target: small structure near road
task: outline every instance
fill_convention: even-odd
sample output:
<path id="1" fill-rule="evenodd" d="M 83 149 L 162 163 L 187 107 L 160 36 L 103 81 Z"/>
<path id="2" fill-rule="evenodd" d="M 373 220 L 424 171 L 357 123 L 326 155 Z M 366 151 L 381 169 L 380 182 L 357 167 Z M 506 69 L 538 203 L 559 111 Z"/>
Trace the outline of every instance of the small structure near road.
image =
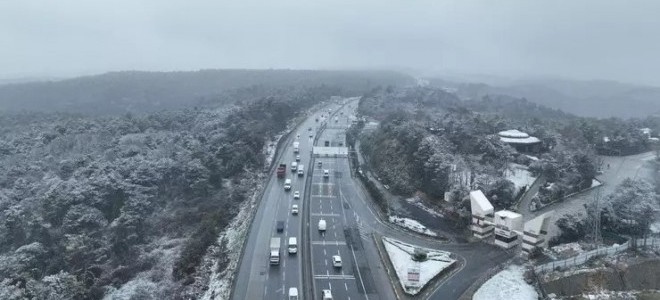
<path id="1" fill-rule="evenodd" d="M 519 232 L 522 232 L 523 228 L 523 219 L 521 214 L 506 210 L 502 210 L 495 213 L 494 221 L 495 225 L 495 245 L 508 249 L 517 245 L 520 241 L 518 238 Z"/>
<path id="2" fill-rule="evenodd" d="M 551 211 L 538 216 L 524 224 L 524 229 L 522 243 L 522 247 L 523 253 L 529 255 L 534 249 L 539 248 L 543 248 L 547 247 L 548 241 L 545 239 L 547 235 L 547 231 L 550 221 L 550 216 L 554 213 Z"/>
<path id="3" fill-rule="evenodd" d="M 485 240 L 494 234 L 494 244 L 503 248 L 508 249 L 515 247 L 522 242 L 522 249 L 526 255 L 530 253 L 536 248 L 541 247 L 547 247 L 546 236 L 550 218 L 554 211 L 547 212 L 523 224 L 523 216 L 516 212 L 505 210 L 494 212 L 494 208 L 482 191 L 476 190 L 470 192 L 470 196 L 472 219 L 472 223 L 470 228 L 474 236 L 480 239 Z"/>
<path id="4" fill-rule="evenodd" d="M 470 191 L 471 212 L 472 216 L 471 232 L 472 231 L 474 236 L 480 239 L 484 239 L 492 236 L 494 230 L 493 223 L 493 218 L 494 208 L 488 200 L 481 190 Z"/>

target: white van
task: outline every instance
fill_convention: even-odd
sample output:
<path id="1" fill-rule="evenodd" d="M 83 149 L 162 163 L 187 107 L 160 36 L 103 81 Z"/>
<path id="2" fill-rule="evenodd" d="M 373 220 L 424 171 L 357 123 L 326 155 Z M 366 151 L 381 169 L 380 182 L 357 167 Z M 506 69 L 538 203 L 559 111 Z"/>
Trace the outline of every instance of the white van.
<path id="1" fill-rule="evenodd" d="M 297 238 L 295 237 L 289 237 L 288 244 L 288 253 L 291 254 L 296 254 L 297 252 L 298 247 L 297 246 Z"/>
<path id="2" fill-rule="evenodd" d="M 320 219 L 318 225 L 318 230 L 321 231 L 325 231 L 326 229 L 326 225 L 327 227 L 326 221 L 324 219 Z"/>
<path id="3" fill-rule="evenodd" d="M 292 161 L 291 167 L 291 171 L 295 172 L 296 171 L 297 171 L 298 164 L 295 160 L 293 163 Z"/>
<path id="4" fill-rule="evenodd" d="M 298 292 L 297 288 L 293 287 L 289 288 L 289 296 L 288 300 L 298 300 Z"/>
<path id="5" fill-rule="evenodd" d="M 284 185 L 284 189 L 287 191 L 291 189 L 291 179 L 286 179 Z"/>
<path id="6" fill-rule="evenodd" d="M 304 175 L 304 167 L 305 166 L 301 165 L 297 167 L 299 168 L 298 169 L 297 173 L 299 177 L 305 176 Z"/>

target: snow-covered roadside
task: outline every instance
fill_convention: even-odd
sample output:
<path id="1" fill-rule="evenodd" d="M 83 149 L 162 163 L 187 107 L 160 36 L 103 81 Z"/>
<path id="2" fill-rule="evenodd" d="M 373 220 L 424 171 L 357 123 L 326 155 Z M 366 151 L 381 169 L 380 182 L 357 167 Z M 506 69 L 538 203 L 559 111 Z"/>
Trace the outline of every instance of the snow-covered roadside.
<path id="1" fill-rule="evenodd" d="M 389 222 L 422 234 L 430 236 L 438 236 L 435 232 L 430 230 L 420 223 L 418 221 L 408 218 L 401 217 L 393 215 L 389 215 Z"/>
<path id="2" fill-rule="evenodd" d="M 246 201 L 242 204 L 238 214 L 227 227 L 218 237 L 218 244 L 223 243 L 227 245 L 236 245 L 238 246 L 227 247 L 225 254 L 229 263 L 225 269 L 217 273 L 217 261 L 214 265 L 213 270 L 209 280 L 208 289 L 202 297 L 203 300 L 224 299 L 228 299 L 232 288 L 233 279 L 236 274 L 238 265 L 250 224 L 249 220 L 255 211 L 254 206 L 256 198 L 260 194 L 255 192 L 250 201 Z M 261 190 L 262 186 L 259 186 L 256 190 Z"/>
<path id="3" fill-rule="evenodd" d="M 431 208 L 426 206 L 418 197 L 413 197 L 405 199 L 405 201 L 423 210 L 431 215 L 435 217 L 444 217 L 441 213 L 436 211 Z"/>
<path id="4" fill-rule="evenodd" d="M 393 265 L 400 283 L 404 291 L 409 294 L 414 295 L 418 293 L 427 283 L 444 270 L 451 267 L 457 261 L 450 257 L 451 253 L 447 252 L 414 246 L 394 239 L 383 237 L 382 240 L 389 258 Z M 420 262 L 412 260 L 416 248 L 427 253 L 427 260 Z M 409 282 L 409 270 L 412 268 L 418 271 L 418 282 Z"/>
<path id="5" fill-rule="evenodd" d="M 520 266 L 512 265 L 497 274 L 483 284 L 473 296 L 472 300 L 508 300 L 512 299 L 521 300 L 534 300 L 538 299 L 538 294 L 534 288 L 534 287 L 526 283 L 524 279 L 524 269 Z"/>

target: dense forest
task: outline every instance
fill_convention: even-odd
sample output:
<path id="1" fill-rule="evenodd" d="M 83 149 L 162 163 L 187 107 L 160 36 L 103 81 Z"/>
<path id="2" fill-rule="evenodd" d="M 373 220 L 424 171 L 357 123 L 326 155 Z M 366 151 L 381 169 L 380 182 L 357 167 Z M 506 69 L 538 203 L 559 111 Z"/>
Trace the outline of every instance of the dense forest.
<path id="1" fill-rule="evenodd" d="M 453 210 L 467 210 L 467 203 L 451 201 L 464 199 L 470 189 L 482 189 L 497 209 L 514 208 L 522 190 L 514 188 L 514 182 L 506 178 L 512 165 L 524 168 L 534 177 L 543 176 L 546 183 L 534 201 L 537 206 L 562 199 L 566 195 L 590 187 L 600 167 L 596 154 L 627 155 L 651 150 L 653 143 L 640 128 L 657 126 L 660 122 L 655 118 L 636 120 L 582 118 L 519 98 L 508 96 L 485 96 L 478 100 L 460 100 L 456 94 L 433 87 L 374 89 L 360 100 L 359 113 L 380 123 L 376 130 L 364 132 L 360 137 L 361 148 L 371 167 L 394 192 L 403 195 L 410 195 L 421 192 L 432 203 Z M 540 150 L 535 153 L 520 153 L 499 139 L 497 132 L 516 128 L 541 140 Z M 448 208 L 443 200 L 446 196 L 451 203 Z"/>
<path id="2" fill-rule="evenodd" d="M 336 71 L 272 70 L 202 70 L 193 72 L 118 72 L 56 81 L 21 83 L 0 85 L 0 111 L 18 111 L 22 110 L 76 112 L 91 114 L 103 114 L 148 112 L 166 109 L 188 107 L 202 103 L 222 101 L 232 104 L 241 93 L 237 94 L 232 90 L 241 89 L 255 89 L 270 90 L 274 88 L 289 89 L 322 86 L 341 88 L 343 95 L 358 95 L 364 91 L 378 86 L 399 85 L 412 82 L 411 78 L 400 73 L 383 71 Z"/>
<path id="3" fill-rule="evenodd" d="M 238 212 L 238 207 L 255 194 L 255 188 L 264 179 L 265 149 L 275 136 L 282 133 L 292 121 L 314 105 L 346 91 L 319 80 L 318 86 L 282 87 L 253 86 L 229 90 L 220 97 L 212 97 L 185 108 L 143 113 L 127 113 L 101 116 L 75 113 L 26 111 L 0 114 L 0 240 L 0 299 L 181 299 L 200 294 L 207 283 L 210 270 L 200 265 L 211 254 L 218 262 L 217 269 L 224 269 L 228 261 L 223 253 L 228 246 L 218 239 L 219 234 Z M 71 81 L 53 89 L 67 90 Z M 82 111 L 93 109 L 94 104 L 88 104 Z"/>

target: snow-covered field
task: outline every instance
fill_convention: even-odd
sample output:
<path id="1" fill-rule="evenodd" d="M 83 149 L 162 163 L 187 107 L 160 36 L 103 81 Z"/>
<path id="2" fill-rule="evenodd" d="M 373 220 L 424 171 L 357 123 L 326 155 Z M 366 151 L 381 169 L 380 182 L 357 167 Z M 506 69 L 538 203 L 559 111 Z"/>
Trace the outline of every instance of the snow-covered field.
<path id="1" fill-rule="evenodd" d="M 451 253 L 443 251 L 436 250 L 418 247 L 394 239 L 382 237 L 382 240 L 388 255 L 393 265 L 401 285 L 405 292 L 409 294 L 415 295 L 432 279 L 446 269 L 452 266 L 457 261 L 450 257 Z M 412 254 L 414 254 L 416 248 L 427 252 L 427 260 L 423 262 L 417 262 L 412 260 Z M 415 283 L 408 282 L 408 272 L 410 268 L 419 268 L 419 281 Z"/>
<path id="2" fill-rule="evenodd" d="M 529 188 L 536 178 L 532 176 L 530 172 L 523 166 L 516 164 L 511 163 L 505 174 L 506 179 L 514 183 L 515 188 L 517 192 L 521 190 L 525 186 Z"/>
<path id="3" fill-rule="evenodd" d="M 525 282 L 523 274 L 524 274 L 524 269 L 520 266 L 512 265 L 495 275 L 481 286 L 473 296 L 472 300 L 509 300 L 513 299 L 520 300 L 534 300 L 538 299 L 538 294 L 534 288 Z"/>
<path id="4" fill-rule="evenodd" d="M 400 216 L 389 215 L 389 222 L 422 234 L 430 236 L 438 236 L 435 232 L 430 230 L 423 225 L 417 221 L 409 218 L 399 217 Z"/>

